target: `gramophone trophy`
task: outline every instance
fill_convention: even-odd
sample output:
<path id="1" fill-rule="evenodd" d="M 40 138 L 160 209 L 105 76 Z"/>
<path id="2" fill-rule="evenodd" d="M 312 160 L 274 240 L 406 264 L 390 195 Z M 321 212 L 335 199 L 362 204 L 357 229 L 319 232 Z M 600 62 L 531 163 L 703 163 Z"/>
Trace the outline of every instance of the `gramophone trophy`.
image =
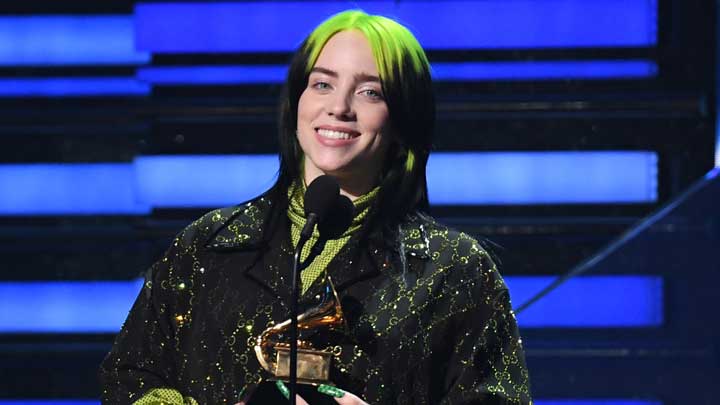
<path id="1" fill-rule="evenodd" d="M 288 381 L 290 374 L 290 343 L 282 341 L 283 336 L 287 334 L 292 321 L 289 319 L 267 329 L 256 339 L 255 354 L 261 366 L 278 380 Z M 345 321 L 338 296 L 330 278 L 326 277 L 326 281 L 323 296 L 320 304 L 309 309 L 298 316 L 298 328 L 300 332 L 321 329 L 335 330 L 344 327 Z M 298 383 L 317 385 L 322 384 L 332 384 L 329 380 L 330 367 L 332 358 L 332 352 L 331 348 L 322 349 L 316 348 L 308 341 L 298 339 L 297 378 Z"/>

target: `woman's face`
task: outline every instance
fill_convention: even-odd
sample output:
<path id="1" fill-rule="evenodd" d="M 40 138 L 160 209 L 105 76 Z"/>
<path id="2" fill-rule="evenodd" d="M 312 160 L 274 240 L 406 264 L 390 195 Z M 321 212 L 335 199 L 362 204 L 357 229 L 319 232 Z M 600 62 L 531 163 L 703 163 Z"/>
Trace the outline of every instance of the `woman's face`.
<path id="1" fill-rule="evenodd" d="M 346 185 L 363 194 L 376 184 L 388 141 L 386 131 L 389 115 L 375 61 L 369 44 L 363 34 L 357 31 L 342 31 L 330 38 L 322 50 L 309 76 L 308 83 L 299 100 L 297 117 L 298 139 L 305 156 L 305 179 L 308 183 L 321 174 L 329 174 L 339 179 L 341 186 Z"/>

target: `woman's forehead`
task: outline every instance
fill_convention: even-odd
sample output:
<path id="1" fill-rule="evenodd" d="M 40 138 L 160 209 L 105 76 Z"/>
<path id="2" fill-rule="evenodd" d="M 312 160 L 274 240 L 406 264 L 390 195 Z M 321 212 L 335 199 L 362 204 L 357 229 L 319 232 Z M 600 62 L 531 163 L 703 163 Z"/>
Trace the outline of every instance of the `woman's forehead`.
<path id="1" fill-rule="evenodd" d="M 313 67 L 314 71 L 320 69 L 337 73 L 353 72 L 354 75 L 365 75 L 371 77 L 378 77 L 378 73 L 377 64 L 370 43 L 365 36 L 361 32 L 354 30 L 341 31 L 332 36 L 324 45 Z"/>

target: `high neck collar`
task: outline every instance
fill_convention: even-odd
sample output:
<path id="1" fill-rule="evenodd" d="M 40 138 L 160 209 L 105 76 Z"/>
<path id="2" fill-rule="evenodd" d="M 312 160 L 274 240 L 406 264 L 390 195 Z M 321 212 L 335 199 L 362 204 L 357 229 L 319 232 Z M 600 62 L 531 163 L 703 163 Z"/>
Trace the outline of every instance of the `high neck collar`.
<path id="1" fill-rule="evenodd" d="M 306 221 L 304 205 L 304 197 L 306 190 L 306 186 L 303 181 L 296 181 L 288 188 L 288 216 L 291 222 L 302 229 Z M 375 187 L 374 189 L 353 201 L 354 209 L 353 221 L 347 231 L 338 238 L 346 237 L 357 231 L 362 225 L 369 212 L 372 205 L 379 191 L 379 187 Z M 316 228 L 313 233 L 313 238 L 319 238 L 319 234 Z"/>

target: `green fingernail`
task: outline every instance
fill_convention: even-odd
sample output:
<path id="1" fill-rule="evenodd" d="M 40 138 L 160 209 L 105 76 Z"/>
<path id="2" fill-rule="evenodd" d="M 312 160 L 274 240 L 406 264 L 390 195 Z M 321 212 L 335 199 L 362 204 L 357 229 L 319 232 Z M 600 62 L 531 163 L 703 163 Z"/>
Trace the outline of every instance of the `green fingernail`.
<path id="1" fill-rule="evenodd" d="M 319 386 L 318 385 L 318 390 L 320 393 L 328 395 L 336 398 L 340 398 L 344 396 L 345 395 L 345 391 L 333 386 L 323 384 Z"/>
<path id="2" fill-rule="evenodd" d="M 290 395 L 290 391 L 289 390 L 283 382 L 284 381 L 278 380 L 276 381 L 276 385 L 279 390 L 283 396 L 287 399 L 289 399 Z"/>

